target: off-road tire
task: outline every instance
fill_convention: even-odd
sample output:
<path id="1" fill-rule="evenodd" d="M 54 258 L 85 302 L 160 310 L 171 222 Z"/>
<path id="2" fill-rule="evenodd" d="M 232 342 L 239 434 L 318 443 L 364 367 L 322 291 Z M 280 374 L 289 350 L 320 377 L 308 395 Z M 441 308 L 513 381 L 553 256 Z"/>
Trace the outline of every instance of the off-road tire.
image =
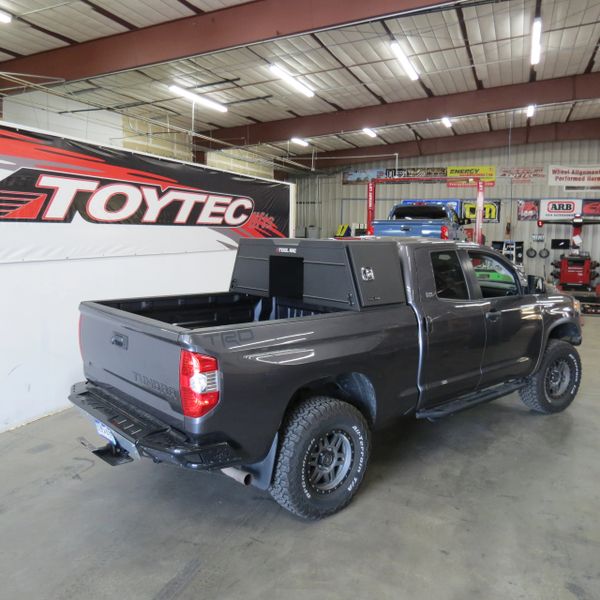
<path id="1" fill-rule="evenodd" d="M 281 432 L 273 479 L 269 490 L 272 496 L 281 506 L 299 517 L 315 520 L 334 514 L 349 504 L 363 480 L 370 452 L 370 428 L 363 415 L 354 406 L 334 398 L 321 396 L 311 398 L 292 408 L 286 419 Z M 318 463 L 320 459 L 332 460 L 329 439 L 343 447 L 339 454 L 335 454 L 335 460 L 343 463 L 343 467 L 333 467 L 340 479 L 338 484 L 332 474 L 332 482 L 313 484 L 312 480 L 322 476 L 320 470 L 329 468 Z M 325 490 L 316 487 L 330 484 L 333 488 Z"/>
<path id="2" fill-rule="evenodd" d="M 539 368 L 537 372 L 529 377 L 526 387 L 520 389 L 519 393 L 522 401 L 527 407 L 533 411 L 545 414 L 557 413 L 566 409 L 574 399 L 580 386 L 582 371 L 580 357 L 575 347 L 565 341 L 551 339 L 548 343 Z M 557 386 L 556 380 L 552 384 L 552 368 L 556 369 L 556 365 L 560 365 L 565 374 L 568 370 L 568 379 L 561 383 L 556 391 L 560 391 L 564 385 L 564 391 L 557 395 L 551 393 L 551 385 Z"/>

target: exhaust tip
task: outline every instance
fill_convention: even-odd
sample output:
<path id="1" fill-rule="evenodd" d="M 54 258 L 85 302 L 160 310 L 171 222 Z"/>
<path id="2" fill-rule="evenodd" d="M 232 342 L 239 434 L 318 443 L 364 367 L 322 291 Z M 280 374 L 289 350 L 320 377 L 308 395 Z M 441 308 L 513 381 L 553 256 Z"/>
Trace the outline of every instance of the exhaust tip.
<path id="1" fill-rule="evenodd" d="M 233 479 L 242 485 L 247 486 L 251 484 L 252 479 L 252 475 L 248 472 L 241 469 L 232 467 L 228 467 L 220 470 L 225 475 Z"/>

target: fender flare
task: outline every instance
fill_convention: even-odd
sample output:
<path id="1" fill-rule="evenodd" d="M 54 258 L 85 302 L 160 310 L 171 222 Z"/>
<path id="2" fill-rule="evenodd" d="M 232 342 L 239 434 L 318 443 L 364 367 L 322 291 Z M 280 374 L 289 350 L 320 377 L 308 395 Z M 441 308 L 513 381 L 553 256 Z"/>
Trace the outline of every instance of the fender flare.
<path id="1" fill-rule="evenodd" d="M 574 345 L 579 345 L 581 342 L 581 326 L 576 320 L 571 317 L 561 317 L 561 318 L 553 322 L 546 328 L 544 328 L 543 339 L 539 356 L 534 369 L 532 373 L 536 373 L 539 368 L 547 346 L 551 336 L 552 331 L 558 327 L 567 324 L 575 326 L 578 332 L 579 342 Z"/>

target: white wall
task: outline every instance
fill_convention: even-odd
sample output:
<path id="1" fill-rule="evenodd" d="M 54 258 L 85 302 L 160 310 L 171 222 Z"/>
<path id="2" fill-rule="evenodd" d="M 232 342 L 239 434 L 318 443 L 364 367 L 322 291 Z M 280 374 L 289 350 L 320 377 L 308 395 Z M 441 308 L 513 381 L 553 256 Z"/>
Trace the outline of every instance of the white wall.
<path id="1" fill-rule="evenodd" d="M 462 165 L 531 166 L 600 164 L 600 141 L 570 141 L 503 148 L 478 151 L 452 153 L 400 160 L 397 166 L 393 159 L 350 166 L 325 175 L 311 176 L 294 179 L 297 184 L 297 224 L 299 229 L 312 225 L 320 225 L 322 237 L 333 236 L 339 223 L 366 222 L 366 185 L 342 185 L 342 171 L 354 169 Z M 567 225 L 546 225 L 539 231 L 536 222 L 517 221 L 517 199 L 542 198 L 600 198 L 600 192 L 564 192 L 561 188 L 548 186 L 545 180 L 534 184 L 512 184 L 508 181 L 498 180 L 495 187 L 486 189 L 486 198 L 502 200 L 501 223 L 483 225 L 487 241 L 509 239 L 524 240 L 526 249 L 530 244 L 537 250 L 550 246 L 551 238 L 570 238 L 571 227 Z M 379 185 L 377 189 L 376 218 L 386 218 L 393 204 L 403 199 L 442 198 L 475 198 L 474 188 L 448 188 L 443 184 L 403 184 L 399 185 Z M 590 251 L 595 260 L 600 260 L 600 225 L 584 227 L 584 249 Z M 558 257 L 561 251 L 553 251 L 547 260 L 525 258 L 525 267 L 528 272 L 542 275 L 552 270 L 550 263 Z M 545 243 L 531 243 L 531 233 L 545 233 Z M 510 222 L 511 233 L 506 235 L 506 227 Z"/>

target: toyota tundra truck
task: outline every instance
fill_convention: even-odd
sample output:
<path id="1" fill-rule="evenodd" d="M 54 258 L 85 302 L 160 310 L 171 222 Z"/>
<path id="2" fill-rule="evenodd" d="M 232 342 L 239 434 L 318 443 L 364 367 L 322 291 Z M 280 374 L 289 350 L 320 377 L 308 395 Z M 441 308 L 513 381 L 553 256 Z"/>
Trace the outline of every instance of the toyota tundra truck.
<path id="1" fill-rule="evenodd" d="M 358 240 L 241 239 L 228 292 L 84 302 L 80 305 L 80 344 L 86 380 L 73 386 L 69 399 L 90 419 L 107 444 L 98 449 L 81 437 L 82 443 L 111 465 L 121 465 L 143 457 L 197 471 L 218 471 L 269 492 L 280 505 L 302 518 L 315 519 L 336 513 L 349 503 L 362 483 L 369 460 L 372 432 L 404 415 L 433 420 L 517 391 L 527 408 L 544 415 L 565 410 L 576 396 L 583 372 L 576 346 L 582 343 L 578 304 L 569 296 L 547 293 L 542 279 L 531 277 L 526 284 L 503 255 L 483 246 L 453 241 L 385 238 Z"/>

